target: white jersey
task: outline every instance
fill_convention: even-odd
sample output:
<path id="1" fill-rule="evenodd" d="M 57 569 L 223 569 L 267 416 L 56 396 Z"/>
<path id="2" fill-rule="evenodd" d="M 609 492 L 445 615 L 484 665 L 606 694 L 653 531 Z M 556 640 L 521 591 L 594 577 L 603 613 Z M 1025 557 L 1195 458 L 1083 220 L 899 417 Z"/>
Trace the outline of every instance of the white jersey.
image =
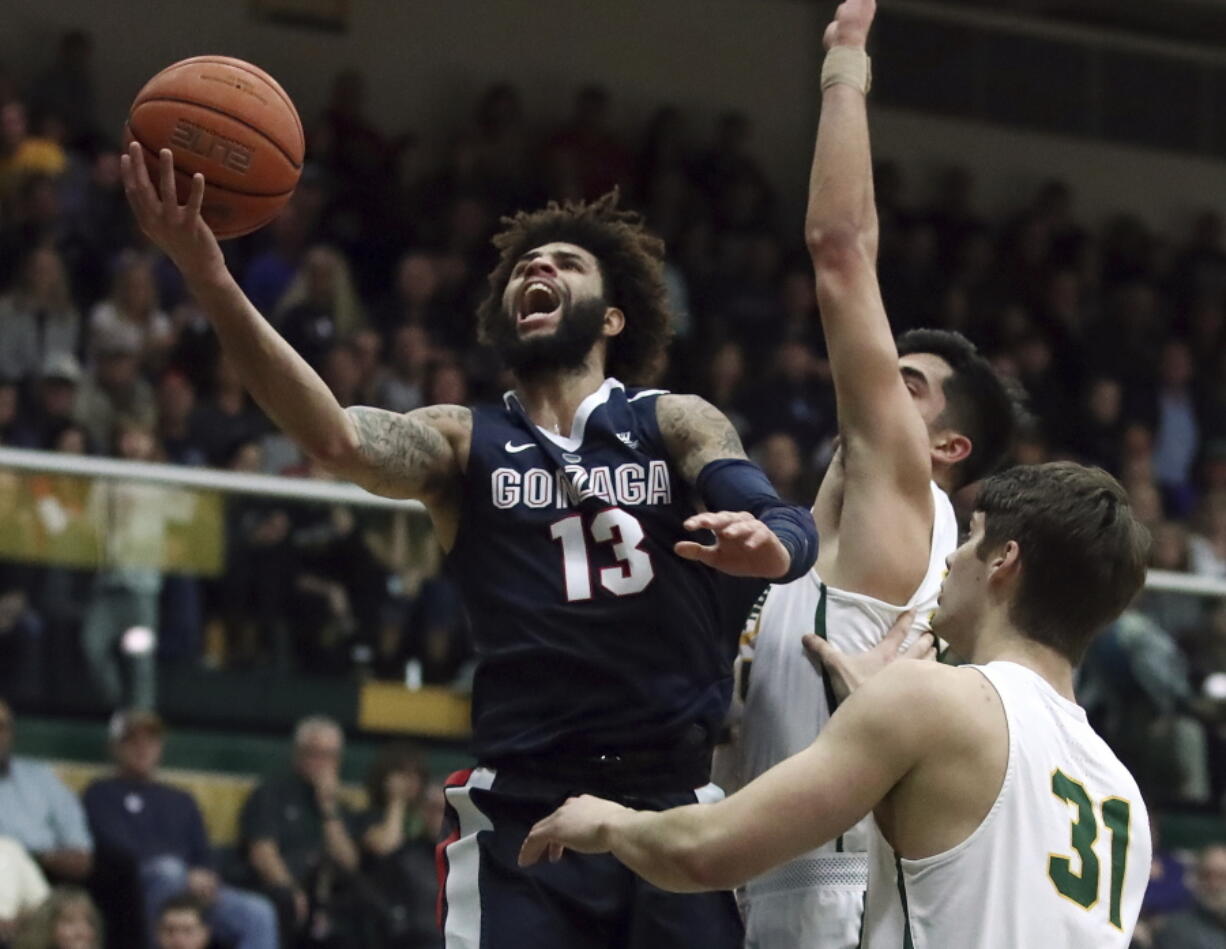
<path id="1" fill-rule="evenodd" d="M 999 692 L 1009 727 L 1009 755 L 1005 778 L 995 803 L 982 823 L 966 840 L 942 854 L 918 860 L 899 859 L 874 825 L 870 849 L 870 879 L 863 945 L 869 949 L 985 947 L 996 949 L 1123 949 L 1129 945 L 1150 875 L 1151 843 L 1146 810 L 1134 778 L 1089 725 L 1083 708 L 1059 695 L 1041 676 L 1016 663 L 995 662 L 977 668 Z"/>
<path id="2" fill-rule="evenodd" d="M 739 741 L 721 763 L 720 779 L 736 787 L 744 784 L 810 745 L 829 719 L 833 709 L 829 685 L 808 660 L 801 644 L 803 634 L 818 633 L 844 652 L 863 652 L 880 643 L 900 614 L 911 608 L 918 612 L 907 643 L 929 628 L 944 575 L 946 558 L 957 546 L 958 527 L 949 497 L 933 483 L 934 517 L 928 569 L 911 598 L 902 606 L 826 586 L 815 570 L 794 582 L 770 587 L 760 611 L 753 616 L 742 642 L 740 677 L 745 684 Z M 856 945 L 867 878 L 867 819 L 847 834 L 746 884 L 747 943 L 748 949 L 836 949 Z"/>

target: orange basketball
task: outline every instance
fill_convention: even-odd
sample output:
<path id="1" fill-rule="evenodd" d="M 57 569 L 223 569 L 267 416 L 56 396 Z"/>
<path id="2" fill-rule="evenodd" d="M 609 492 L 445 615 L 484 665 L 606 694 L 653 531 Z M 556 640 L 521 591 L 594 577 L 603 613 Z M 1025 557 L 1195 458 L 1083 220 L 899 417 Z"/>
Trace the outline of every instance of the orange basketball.
<path id="1" fill-rule="evenodd" d="M 305 148 L 303 128 L 295 107 L 281 86 L 263 70 L 242 60 L 221 56 L 199 56 L 175 63 L 154 76 L 141 90 L 132 105 L 124 131 L 126 140 L 140 142 L 153 182 L 158 184 L 158 152 L 165 147 L 173 152 L 178 197 L 181 203 L 187 200 L 192 175 L 199 171 L 207 180 L 201 215 L 219 239 L 236 237 L 259 229 L 277 215 L 291 195 L 301 174 Z"/>

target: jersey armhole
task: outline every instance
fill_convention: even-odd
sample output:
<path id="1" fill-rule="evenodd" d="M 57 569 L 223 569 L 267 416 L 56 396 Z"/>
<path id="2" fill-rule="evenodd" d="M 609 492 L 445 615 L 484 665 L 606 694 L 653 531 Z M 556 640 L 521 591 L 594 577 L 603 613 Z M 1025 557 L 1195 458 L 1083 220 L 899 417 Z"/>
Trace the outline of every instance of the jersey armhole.
<path id="1" fill-rule="evenodd" d="M 963 840 L 942 852 L 927 857 L 912 859 L 899 857 L 902 864 L 910 869 L 929 868 L 954 858 L 972 846 L 983 835 L 989 831 L 997 815 L 1003 808 L 1014 783 L 1018 756 L 1015 728 L 1004 696 L 993 680 L 978 667 L 973 670 L 983 677 L 996 694 L 1000 702 L 1007 730 L 1006 765 L 1001 784 L 989 809 L 972 831 Z"/>

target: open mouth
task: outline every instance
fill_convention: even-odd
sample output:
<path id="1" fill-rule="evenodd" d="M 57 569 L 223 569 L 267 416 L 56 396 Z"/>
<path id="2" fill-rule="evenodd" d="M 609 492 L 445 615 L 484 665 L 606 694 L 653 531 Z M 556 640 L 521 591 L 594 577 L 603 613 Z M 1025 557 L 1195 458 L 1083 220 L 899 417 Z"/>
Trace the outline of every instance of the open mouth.
<path id="1" fill-rule="evenodd" d="M 533 279 L 527 283 L 521 292 L 517 316 L 517 322 L 520 328 L 530 328 L 547 323 L 560 313 L 562 300 L 557 289 L 543 280 Z"/>

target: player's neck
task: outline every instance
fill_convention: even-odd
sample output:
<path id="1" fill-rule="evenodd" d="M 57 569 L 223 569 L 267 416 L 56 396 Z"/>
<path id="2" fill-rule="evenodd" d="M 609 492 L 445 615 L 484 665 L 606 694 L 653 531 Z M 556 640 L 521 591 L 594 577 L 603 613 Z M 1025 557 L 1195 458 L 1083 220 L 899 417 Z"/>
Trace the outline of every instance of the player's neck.
<path id="1" fill-rule="evenodd" d="M 934 461 L 932 468 L 932 479 L 941 490 L 947 495 L 952 496 L 958 488 L 954 485 L 953 471 L 951 466 L 938 463 Z"/>
<path id="2" fill-rule="evenodd" d="M 1063 656 L 1051 648 L 1025 636 L 1012 625 L 1005 616 L 988 616 L 982 623 L 969 661 L 979 666 L 994 661 L 1007 661 L 1026 667 L 1047 681 L 1063 698 L 1076 702 L 1073 665 Z"/>
<path id="3" fill-rule="evenodd" d="M 590 360 L 576 371 L 554 373 L 547 376 L 533 376 L 516 379 L 515 392 L 529 417 L 537 426 L 565 437 L 571 437 L 571 428 L 579 405 L 605 382 L 604 368 L 599 360 Z"/>

